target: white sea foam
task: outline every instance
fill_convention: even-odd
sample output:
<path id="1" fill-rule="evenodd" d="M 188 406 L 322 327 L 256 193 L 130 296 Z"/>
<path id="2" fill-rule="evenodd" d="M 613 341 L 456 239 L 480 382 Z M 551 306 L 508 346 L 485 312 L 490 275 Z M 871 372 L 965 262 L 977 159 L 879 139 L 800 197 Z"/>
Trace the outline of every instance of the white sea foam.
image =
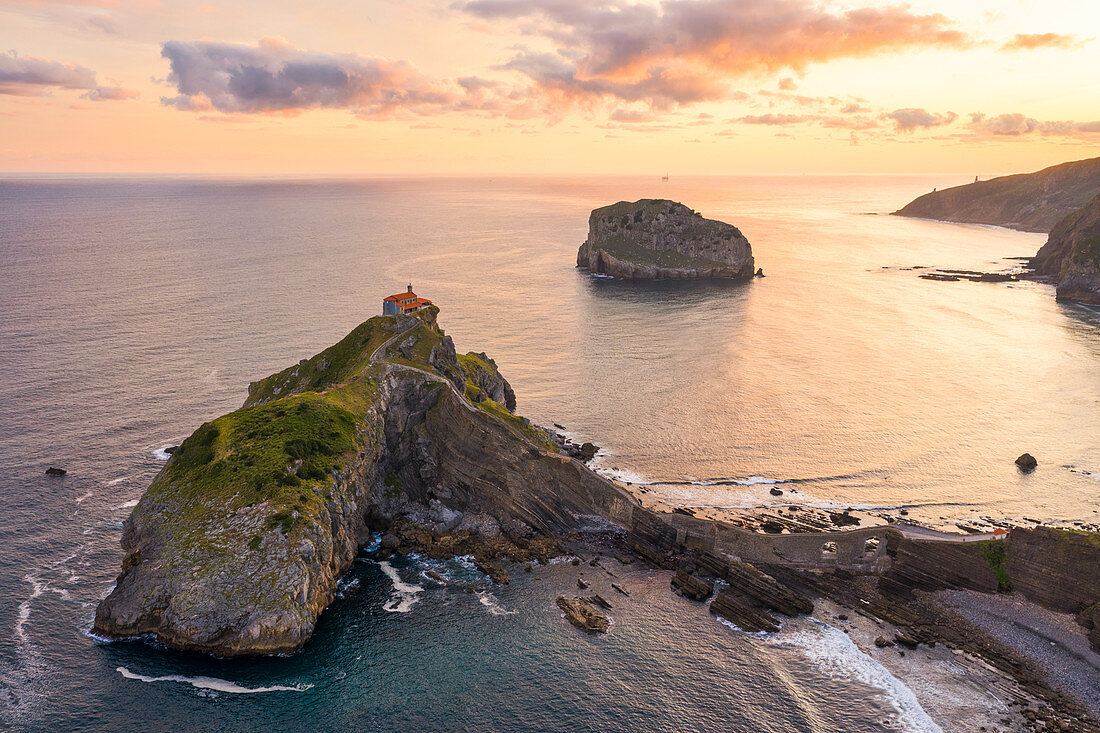
<path id="1" fill-rule="evenodd" d="M 135 507 L 138 503 L 138 500 L 132 500 L 124 503 L 115 508 L 122 509 Z"/>
<path id="2" fill-rule="evenodd" d="M 593 469 L 599 474 L 610 479 L 634 485 L 647 485 L 653 483 L 649 478 L 632 471 L 616 468 L 612 468 L 596 465 Z"/>
<path id="3" fill-rule="evenodd" d="M 334 597 L 341 599 L 345 598 L 348 591 L 352 591 L 360 585 L 360 580 L 356 578 L 341 577 L 337 582 L 336 589 L 334 593 Z"/>
<path id="4" fill-rule="evenodd" d="M 90 491 L 79 497 L 75 499 L 75 503 L 80 504 L 85 500 L 93 495 L 93 492 Z"/>
<path id="5" fill-rule="evenodd" d="M 33 601 L 48 592 L 53 593 L 65 600 L 72 600 L 70 592 L 64 588 L 52 588 L 48 583 L 39 579 L 32 575 L 26 574 L 23 579 L 32 586 L 32 594 L 19 604 L 17 618 L 13 631 L 15 637 L 21 645 L 29 642 L 29 638 L 26 632 L 25 626 L 31 615 L 31 606 Z"/>
<path id="6" fill-rule="evenodd" d="M 419 599 L 419 593 L 424 590 L 423 586 L 408 584 L 402 581 L 395 568 L 387 561 L 380 561 L 379 565 L 394 585 L 394 591 L 390 598 L 383 605 L 383 609 L 388 612 L 407 613 L 416 603 Z"/>
<path id="7" fill-rule="evenodd" d="M 752 476 L 745 479 L 735 479 L 734 483 L 741 485 L 748 486 L 762 484 L 776 484 L 785 483 L 787 480 L 779 479 L 772 479 L 761 476 Z M 701 483 L 701 485 L 706 485 L 705 483 Z"/>
<path id="8" fill-rule="evenodd" d="M 121 483 L 125 481 L 130 477 L 124 476 L 112 480 L 107 482 L 107 486 L 113 486 Z"/>
<path id="9" fill-rule="evenodd" d="M 153 456 L 158 459 L 167 461 L 172 455 L 166 452 L 166 448 L 171 446 L 165 446 L 155 449 L 152 453 Z"/>
<path id="10" fill-rule="evenodd" d="M 917 733 L 942 733 L 942 729 L 930 718 L 918 701 L 913 691 L 878 662 L 858 648 L 846 633 L 840 630 L 811 618 L 815 628 L 771 635 L 769 642 L 797 648 L 825 674 L 835 679 L 852 680 L 881 690 L 885 698 L 897 712 L 899 722 L 905 730 Z"/>
<path id="11" fill-rule="evenodd" d="M 485 607 L 489 614 L 496 616 L 513 615 L 519 612 L 516 610 L 509 610 L 501 606 L 497 598 L 491 593 L 487 591 L 478 592 L 479 603 Z"/>
<path id="12" fill-rule="evenodd" d="M 731 629 L 740 633 L 755 636 L 768 636 L 771 632 L 764 631 L 752 632 L 747 632 L 729 620 L 715 616 L 716 620 L 721 624 Z"/>
<path id="13" fill-rule="evenodd" d="M 223 679 L 200 676 L 190 677 L 179 675 L 153 676 L 142 675 L 132 672 L 125 667 L 119 667 L 115 669 L 128 679 L 141 681 L 146 683 L 165 682 L 175 682 L 188 684 L 201 690 L 207 690 L 233 694 L 250 694 L 286 691 L 301 692 L 312 688 L 313 684 L 301 684 L 293 686 L 285 686 L 279 685 L 251 688 L 245 687 Z"/>

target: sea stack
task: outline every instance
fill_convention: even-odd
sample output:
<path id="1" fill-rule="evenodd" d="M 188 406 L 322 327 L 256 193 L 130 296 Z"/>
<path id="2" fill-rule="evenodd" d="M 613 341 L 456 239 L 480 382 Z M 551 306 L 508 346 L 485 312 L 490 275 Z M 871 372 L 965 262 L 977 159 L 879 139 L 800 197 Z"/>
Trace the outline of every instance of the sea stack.
<path id="1" fill-rule="evenodd" d="M 635 202 L 621 202 L 593 210 L 590 217 L 588 238 L 578 250 L 577 265 L 593 273 L 631 280 L 684 279 L 718 278 L 725 279 L 749 278 L 755 273 L 750 243 L 737 228 L 724 222 L 707 219 L 681 203 L 662 199 L 643 199 Z"/>
<path id="2" fill-rule="evenodd" d="M 1039 273 L 1055 279 L 1057 283 L 1057 299 L 1100 305 L 1100 194 L 1082 209 L 1065 217 L 1051 230 L 1048 240 L 1029 264 Z"/>

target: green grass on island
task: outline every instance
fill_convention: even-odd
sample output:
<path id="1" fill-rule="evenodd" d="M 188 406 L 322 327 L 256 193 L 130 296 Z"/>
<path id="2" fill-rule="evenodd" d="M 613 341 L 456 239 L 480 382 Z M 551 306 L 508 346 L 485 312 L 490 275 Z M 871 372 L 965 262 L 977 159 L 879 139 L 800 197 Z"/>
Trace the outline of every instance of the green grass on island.
<path id="1" fill-rule="evenodd" d="M 169 492 L 176 512 L 176 524 L 184 528 L 198 524 L 209 513 L 229 512 L 265 502 L 276 510 L 269 521 L 289 533 L 299 517 L 317 513 L 326 486 L 333 482 L 331 472 L 339 468 L 360 448 L 356 415 L 315 392 L 286 397 L 269 404 L 243 408 L 204 424 L 184 441 L 148 491 L 155 500 L 162 492 Z"/>
<path id="2" fill-rule="evenodd" d="M 642 266 L 654 266 L 667 268 L 704 270 L 729 266 L 718 261 L 700 257 L 694 257 L 671 250 L 657 250 L 648 248 L 620 236 L 615 236 L 593 245 L 594 249 L 602 249 L 618 259 Z"/>
<path id="3" fill-rule="evenodd" d="M 202 425 L 182 443 L 147 492 L 154 503 L 170 507 L 171 526 L 182 536 L 200 528 L 205 520 L 263 503 L 271 507 L 266 526 L 289 534 L 303 519 L 316 517 L 332 486 L 335 474 L 365 445 L 361 421 L 378 399 L 383 364 L 371 364 L 370 357 L 387 339 L 401 335 L 378 360 L 440 374 L 429 362 L 431 352 L 445 337 L 434 321 L 434 310 L 422 312 L 421 322 L 407 332 L 389 330 L 386 318 L 376 317 L 364 322 L 338 343 L 307 360 L 252 384 L 246 406 Z M 464 395 L 482 410 L 503 422 L 510 430 L 543 448 L 556 450 L 543 432 L 490 398 L 468 378 Z M 468 376 L 482 369 L 495 373 L 495 368 L 475 355 L 463 355 L 458 358 Z M 442 382 L 434 382 L 429 388 L 442 388 Z"/>
<path id="4" fill-rule="evenodd" d="M 998 583 L 998 591 L 1004 593 L 1012 592 L 1012 585 L 1007 568 L 1007 543 L 1002 540 L 990 540 L 981 543 L 981 550 L 986 563 L 992 571 Z"/>
<path id="5" fill-rule="evenodd" d="M 1100 233 L 1096 236 L 1088 237 L 1077 242 L 1066 262 L 1064 269 L 1072 263 L 1078 262 L 1082 263 L 1091 262 L 1095 268 L 1100 269 Z"/>

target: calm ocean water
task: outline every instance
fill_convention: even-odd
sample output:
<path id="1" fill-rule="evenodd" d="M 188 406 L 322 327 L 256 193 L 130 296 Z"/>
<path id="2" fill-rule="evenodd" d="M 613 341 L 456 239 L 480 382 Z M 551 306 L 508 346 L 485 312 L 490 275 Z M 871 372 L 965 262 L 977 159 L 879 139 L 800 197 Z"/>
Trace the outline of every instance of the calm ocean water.
<path id="1" fill-rule="evenodd" d="M 562 623 L 552 598 L 576 578 L 571 565 L 547 567 L 495 588 L 459 564 L 442 568 L 463 584 L 433 588 L 414 559 L 383 566 L 364 556 L 307 649 L 292 658 L 232 663 L 162 651 L 140 643 L 100 644 L 86 635 L 96 605 L 119 569 L 121 522 L 163 462 L 158 449 L 178 442 L 202 422 L 240 405 L 248 382 L 317 352 L 378 311 L 380 298 L 408 284 L 441 306 L 441 322 L 461 350 L 487 350 L 516 388 L 521 413 L 605 446 L 604 467 L 634 478 L 672 482 L 652 488 L 671 503 L 726 506 L 767 504 L 767 480 L 798 480 L 803 502 L 849 506 L 908 506 L 912 517 L 934 522 L 983 516 L 1096 522 L 1100 505 L 1100 313 L 1056 302 L 1048 285 L 929 282 L 902 266 L 1002 269 L 1039 248 L 1043 235 L 877 216 L 934 187 L 960 182 L 939 178 L 729 178 L 656 181 L 637 179 L 390 180 L 305 182 L 18 180 L 0 182 L 0 705 L 0 723 L 28 729 L 190 729 L 567 730 L 922 730 L 932 726 L 906 689 L 829 627 L 801 621 L 780 632 L 796 644 L 738 633 L 668 592 L 665 575 L 632 567 L 621 572 L 636 594 L 612 613 L 617 624 L 605 639 L 584 638 Z M 744 230 L 767 277 L 743 284 L 629 284 L 591 278 L 572 267 L 593 206 L 646 196 L 671 197 Z M 1011 461 L 1025 450 L 1039 458 L 1039 470 L 1023 477 Z M 50 464 L 69 470 L 64 480 L 42 475 Z"/>

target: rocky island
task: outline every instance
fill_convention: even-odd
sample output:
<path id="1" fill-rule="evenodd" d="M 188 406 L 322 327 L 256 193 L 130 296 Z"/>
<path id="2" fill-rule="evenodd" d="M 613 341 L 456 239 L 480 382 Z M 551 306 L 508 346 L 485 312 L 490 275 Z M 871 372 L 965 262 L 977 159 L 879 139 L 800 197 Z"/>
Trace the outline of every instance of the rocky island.
<path id="1" fill-rule="evenodd" d="M 514 392 L 486 353 L 458 354 L 431 307 L 413 314 L 372 317 L 331 348 L 250 385 L 243 408 L 201 425 L 174 453 L 124 523 L 122 570 L 115 587 L 95 611 L 94 632 L 107 638 L 150 637 L 168 646 L 227 657 L 292 652 L 306 644 L 343 575 L 372 536 L 381 535 L 380 554 L 421 552 L 434 559 L 473 555 L 474 565 L 494 583 L 509 582 L 507 559 L 533 565 L 563 554 L 594 554 L 576 587 L 587 590 L 596 578 L 622 596 L 617 603 L 641 603 L 599 559 L 602 552 L 670 571 L 670 590 L 745 631 L 775 632 L 788 618 L 840 607 L 840 620 L 861 616 L 877 647 L 946 646 L 977 657 L 1011 682 L 1032 723 L 1096 733 L 1095 715 L 1055 684 L 1028 652 L 958 605 L 1001 607 L 990 598 L 1010 591 L 1043 613 L 1075 614 L 1078 632 L 1058 632 L 1100 651 L 1100 540 L 1095 533 L 1039 527 L 965 537 L 904 526 L 838 527 L 833 531 L 759 533 L 719 520 L 643 507 L 636 497 L 571 456 L 567 442 L 514 413 Z M 566 621 L 589 633 L 611 633 L 610 603 L 595 593 L 555 601 Z M 1080 665 L 1083 651 L 1058 647 L 1068 663 Z M 1040 648 L 1048 650 L 1050 639 L 1039 631 Z"/>
<path id="2" fill-rule="evenodd" d="M 921 196 L 894 213 L 900 216 L 931 219 L 951 222 L 987 224 L 1034 232 L 1050 232 L 1056 224 L 1100 194 L 1100 157 L 1056 165 L 1033 173 L 1005 176 L 935 191 Z"/>
<path id="3" fill-rule="evenodd" d="M 592 273 L 633 280 L 720 278 L 729 279 L 749 278 L 754 274 L 754 261 L 749 242 L 735 226 L 719 221 L 707 219 L 680 203 L 661 199 L 642 199 L 634 202 L 621 202 L 593 210 L 590 216 L 588 237 L 578 251 L 577 266 L 588 269 Z"/>
<path id="4" fill-rule="evenodd" d="M 172 455 L 125 522 L 122 540 L 125 556 L 116 586 L 96 610 L 94 632 L 109 637 L 151 636 L 169 646 L 226 656 L 291 652 L 305 644 L 336 589 L 336 582 L 374 532 L 384 532 L 383 545 L 389 552 L 421 550 L 437 557 L 473 554 L 485 568 L 497 557 L 547 559 L 554 549 L 553 538 L 584 526 L 586 521 L 628 523 L 635 500 L 567 455 L 552 435 L 513 413 L 514 393 L 486 354 L 459 355 L 436 322 L 437 307 L 411 314 L 370 318 L 337 344 L 251 386 L 243 408 L 200 426 Z"/>
<path id="5" fill-rule="evenodd" d="M 1057 283 L 1057 299 L 1100 305 L 1100 194 L 1083 208 L 1065 217 L 1051 230 L 1048 240 L 1029 263 L 1037 273 L 1048 276 Z"/>

